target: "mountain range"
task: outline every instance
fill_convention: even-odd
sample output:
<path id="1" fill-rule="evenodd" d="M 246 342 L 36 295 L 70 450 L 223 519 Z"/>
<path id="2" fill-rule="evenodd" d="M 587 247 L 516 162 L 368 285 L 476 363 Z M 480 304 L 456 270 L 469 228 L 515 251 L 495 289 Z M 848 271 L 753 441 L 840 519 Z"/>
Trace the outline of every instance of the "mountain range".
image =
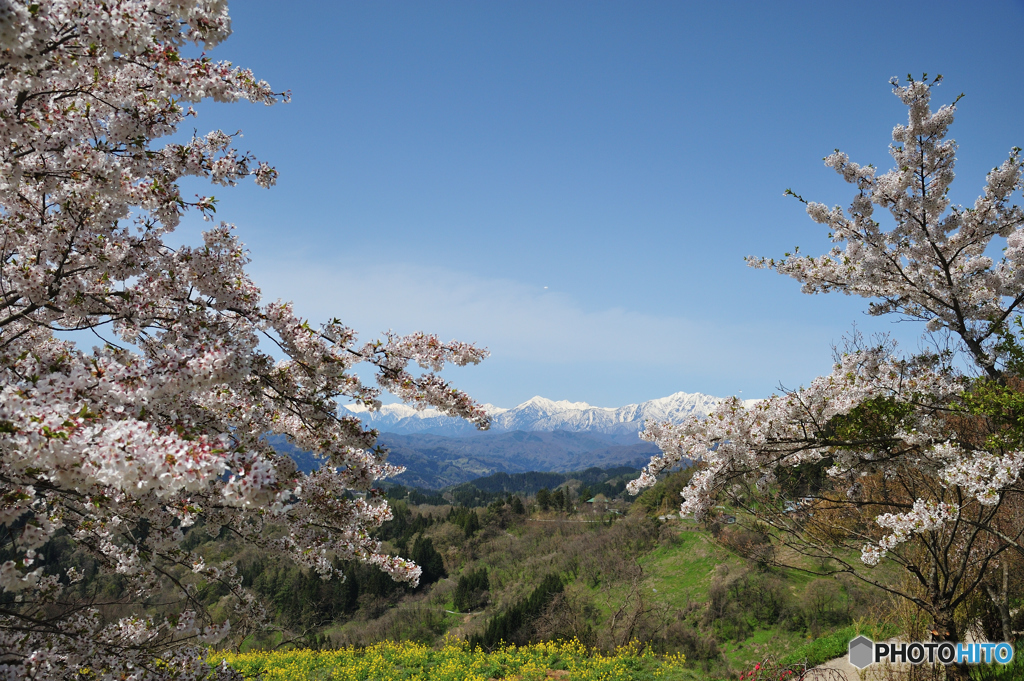
<path id="1" fill-rule="evenodd" d="M 698 393 L 679 392 L 670 396 L 616 408 L 596 407 L 583 402 L 555 401 L 538 396 L 510 409 L 487 404 L 482 405 L 491 418 L 491 433 L 519 431 L 566 431 L 629 437 L 629 443 L 636 443 L 635 437 L 647 420 L 679 422 L 690 416 L 704 417 L 723 399 Z M 357 416 L 366 424 L 384 433 L 409 434 L 431 434 L 451 437 L 466 436 L 478 433 L 474 426 L 461 419 L 443 415 L 435 409 L 418 410 L 405 404 L 383 405 L 379 411 L 371 411 L 361 405 L 347 405 L 343 407 Z M 749 399 L 746 404 L 755 402 Z"/>
<path id="2" fill-rule="evenodd" d="M 439 489 L 499 473 L 518 474 L 532 471 L 553 472 L 577 471 L 592 467 L 605 468 L 627 466 L 638 469 L 660 451 L 654 444 L 639 439 L 638 435 L 647 420 L 679 422 L 690 416 L 705 417 L 723 399 L 696 393 L 681 393 L 619 408 L 602 408 L 579 402 L 557 401 L 535 397 L 511 409 L 483 405 L 491 418 L 491 429 L 481 432 L 464 420 L 443 415 L 433 409 L 418 410 L 403 404 L 384 405 L 378 412 L 351 405 L 343 407 L 380 432 L 378 442 L 389 450 L 389 462 L 407 468 L 392 481 L 408 486 Z M 271 436 L 270 440 L 276 449 L 293 457 L 303 470 L 312 470 L 320 464 L 310 453 L 301 451 L 282 436 Z"/>

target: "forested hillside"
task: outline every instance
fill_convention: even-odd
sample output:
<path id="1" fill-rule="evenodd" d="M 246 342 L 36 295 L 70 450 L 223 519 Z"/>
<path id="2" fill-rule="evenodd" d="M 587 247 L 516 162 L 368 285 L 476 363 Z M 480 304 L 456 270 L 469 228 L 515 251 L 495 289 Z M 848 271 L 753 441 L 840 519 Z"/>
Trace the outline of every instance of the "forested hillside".
<path id="1" fill-rule="evenodd" d="M 598 494 L 608 497 L 621 497 L 628 483 L 639 475 L 639 470 L 631 465 L 604 469 L 592 467 L 582 471 L 574 471 L 562 473 L 534 471 L 514 474 L 498 473 L 448 487 L 442 490 L 435 490 L 384 483 L 388 498 L 395 501 L 402 500 L 410 504 L 453 504 L 470 507 L 485 506 L 511 495 L 523 497 L 539 495 L 538 504 L 546 511 L 545 493 L 563 486 L 562 495 L 565 499 L 559 507 L 567 510 L 578 498 L 583 504 Z"/>
<path id="2" fill-rule="evenodd" d="M 659 652 L 684 652 L 690 664 L 722 678 L 746 668 L 765 654 L 797 650 L 810 639 L 849 625 L 885 620 L 886 601 L 846 577 L 812 578 L 799 572 L 772 568 L 768 537 L 740 524 L 729 525 L 722 513 L 701 524 L 679 519 L 661 521 L 688 477 L 688 472 L 675 473 L 636 499 L 613 492 L 627 472 L 590 470 L 590 490 L 603 489 L 604 504 L 589 503 L 560 477 L 544 473 L 491 477 L 468 486 L 490 499 L 486 505 L 409 502 L 425 492 L 392 487 L 394 518 L 377 531 L 389 552 L 411 558 L 424 568 L 418 588 L 396 583 L 378 571 L 358 563 L 337 563 L 346 578 L 327 581 L 281 558 L 244 549 L 226 533 L 211 539 L 201 527 L 191 530 L 186 541 L 212 562 L 232 554 L 240 562 L 243 584 L 257 593 L 271 613 L 275 628 L 251 634 L 244 648 L 290 645 L 321 648 L 395 640 L 412 640 L 433 644 L 450 634 L 489 649 L 503 641 L 518 643 L 575 638 L 588 645 L 610 650 L 635 638 Z M 214 608 L 228 596 L 215 587 L 197 582 L 197 595 Z M 507 494 L 498 490 L 549 483 L 532 495 Z M 570 481 L 579 491 L 583 481 Z"/>
<path id="3" fill-rule="evenodd" d="M 638 440 L 635 434 L 625 435 L 565 431 L 543 432 L 514 431 L 501 433 L 484 433 L 463 437 L 448 437 L 431 434 L 407 434 L 381 433 L 378 442 L 389 449 L 388 463 L 405 467 L 406 471 L 391 480 L 402 485 L 430 489 L 439 489 L 501 473 L 513 475 L 535 471 L 571 472 L 590 467 L 613 467 L 628 466 L 637 470 L 660 450 L 652 444 Z M 276 450 L 293 458 L 304 472 L 315 470 L 317 463 L 313 455 L 297 447 L 282 436 L 270 436 L 269 441 Z"/>

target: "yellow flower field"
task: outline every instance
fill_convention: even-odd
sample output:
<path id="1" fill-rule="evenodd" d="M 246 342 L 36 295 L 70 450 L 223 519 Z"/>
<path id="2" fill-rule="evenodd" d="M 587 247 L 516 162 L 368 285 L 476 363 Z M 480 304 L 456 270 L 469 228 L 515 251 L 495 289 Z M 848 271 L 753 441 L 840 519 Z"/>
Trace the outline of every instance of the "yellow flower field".
<path id="1" fill-rule="evenodd" d="M 657 656 L 631 644 L 607 655 L 587 647 L 575 640 L 540 643 L 522 647 L 508 646 L 489 653 L 479 649 L 470 649 L 465 642 L 449 639 L 440 650 L 413 642 L 383 642 L 370 647 L 321 651 L 301 650 L 267 652 L 261 651 L 238 654 L 218 652 L 211 654 L 210 662 L 224 661 L 248 678 L 275 681 L 484 681 L 490 679 L 512 678 L 528 681 L 559 677 L 569 681 L 643 681 L 657 679 L 669 680 L 682 670 L 684 659 L 683 655 Z"/>

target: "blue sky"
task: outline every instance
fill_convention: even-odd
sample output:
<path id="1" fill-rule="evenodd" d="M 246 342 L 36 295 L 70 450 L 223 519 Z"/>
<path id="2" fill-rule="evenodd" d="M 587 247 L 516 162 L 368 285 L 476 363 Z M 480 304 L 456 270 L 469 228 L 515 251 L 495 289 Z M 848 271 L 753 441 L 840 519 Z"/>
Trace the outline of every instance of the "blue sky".
<path id="1" fill-rule="evenodd" d="M 756 397 L 805 383 L 831 368 L 831 346 L 856 322 L 863 331 L 893 331 L 907 349 L 915 347 L 921 326 L 866 317 L 864 299 L 802 295 L 795 281 L 744 266 L 744 255 L 778 256 L 796 245 L 813 254 L 828 250 L 825 234 L 784 191 L 789 186 L 809 199 L 846 205 L 853 192 L 820 161 L 837 146 L 857 161 L 888 169 L 890 129 L 907 115 L 886 82 L 894 75 L 943 73 L 935 98 L 944 103 L 965 92 L 951 135 L 961 144 L 953 201 L 972 204 L 988 171 L 1024 142 L 1024 76 L 1018 42 L 1024 23 L 1024 1 L 862 3 L 780 2 L 276 2 L 250 0 L 230 4 L 235 35 L 209 54 L 248 67 L 293 98 L 286 106 L 202 105 L 195 127 L 244 131 L 242 146 L 278 168 L 280 184 L 267 192 L 249 184 L 216 191 L 219 218 L 236 224 L 253 257 L 252 271 L 268 298 L 286 297 L 314 321 L 337 316 L 369 338 L 385 330 L 425 330 L 489 347 L 493 355 L 481 365 L 450 374 L 479 401 L 510 407 L 535 395 L 616 407 L 681 391 Z M 211 193 L 205 186 L 188 184 L 187 193 Z M 203 224 L 195 219 L 185 227 L 186 238 Z"/>

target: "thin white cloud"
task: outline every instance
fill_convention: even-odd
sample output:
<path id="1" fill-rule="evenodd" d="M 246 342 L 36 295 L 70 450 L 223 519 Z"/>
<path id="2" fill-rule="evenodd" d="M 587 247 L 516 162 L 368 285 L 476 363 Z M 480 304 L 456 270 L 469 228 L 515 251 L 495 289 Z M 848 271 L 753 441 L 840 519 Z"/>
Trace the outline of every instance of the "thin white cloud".
<path id="1" fill-rule="evenodd" d="M 704 373 L 716 366 L 723 372 L 762 371 L 802 350 L 793 344 L 815 346 L 820 353 L 822 340 L 831 337 L 825 329 L 759 326 L 727 325 L 675 316 L 656 316 L 619 308 L 588 311 L 571 296 L 508 279 L 488 279 L 448 270 L 407 265 L 383 266 L 378 265 L 348 266 L 331 269 L 306 263 L 280 261 L 252 270 L 266 297 L 292 299 L 298 312 L 318 322 L 335 316 L 367 337 L 388 329 L 403 332 L 422 330 L 488 347 L 495 358 L 549 364 L 609 362 L 654 366 Z"/>

